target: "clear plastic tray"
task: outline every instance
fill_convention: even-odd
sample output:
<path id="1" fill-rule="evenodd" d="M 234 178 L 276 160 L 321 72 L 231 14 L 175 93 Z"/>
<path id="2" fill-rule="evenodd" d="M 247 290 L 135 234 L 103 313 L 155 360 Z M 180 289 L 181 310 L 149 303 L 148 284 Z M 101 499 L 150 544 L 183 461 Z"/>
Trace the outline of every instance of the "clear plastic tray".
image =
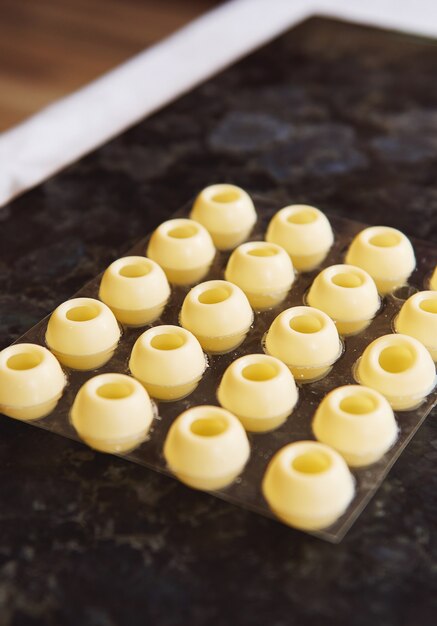
<path id="1" fill-rule="evenodd" d="M 305 439 L 314 439 L 311 429 L 311 421 L 318 404 L 327 392 L 338 386 L 354 382 L 352 371 L 354 364 L 367 345 L 378 336 L 392 332 L 392 323 L 404 300 L 415 291 L 427 289 L 432 270 L 436 263 L 435 246 L 424 241 L 412 240 L 417 259 L 417 267 L 408 284 L 382 300 L 381 308 L 369 327 L 359 334 L 346 339 L 344 353 L 326 377 L 316 382 L 300 385 L 298 404 L 285 424 L 275 431 L 262 434 L 249 434 L 251 446 L 251 457 L 241 476 L 226 489 L 212 492 L 215 496 L 274 519 L 261 492 L 261 481 L 267 465 L 274 453 L 289 442 Z M 298 275 L 285 301 L 273 309 L 255 315 L 255 321 L 244 343 L 226 355 L 208 355 L 209 366 L 198 388 L 184 400 L 157 403 L 157 415 L 147 440 L 134 450 L 121 456 L 126 459 L 171 476 L 162 454 L 164 440 L 172 422 L 184 409 L 201 404 L 217 404 L 216 389 L 226 367 L 235 359 L 245 354 L 261 352 L 263 336 L 274 318 L 284 309 L 301 304 L 312 281 L 322 267 L 342 262 L 347 248 L 354 235 L 367 226 L 358 222 L 336 217 L 328 214 L 335 236 L 335 243 L 324 263 L 315 271 Z M 356 495 L 344 515 L 328 528 L 310 533 L 335 543 L 341 540 L 374 494 L 386 475 L 437 401 L 437 392 L 435 389 L 416 410 L 396 414 L 400 433 L 395 444 L 380 461 L 366 468 L 352 470 L 356 480 Z M 97 373 L 110 372 L 128 373 L 128 360 L 133 343 L 148 326 L 141 328 L 124 328 L 120 343 L 112 359 L 98 371 L 82 372 L 66 369 L 68 383 L 63 396 L 52 414 L 31 424 L 66 437 L 80 441 L 70 422 L 69 412 L 76 393 L 82 384 Z M 261 240 L 271 217 L 280 207 L 263 197 L 253 197 L 259 218 L 249 240 Z M 189 288 L 172 288 L 172 294 L 162 316 L 151 325 L 177 324 L 181 304 Z M 31 342 L 43 345 L 48 316 L 19 338 L 16 343 Z M 206 279 L 223 278 L 225 266 L 230 253 L 219 252 Z M 82 296 L 98 298 L 99 275 L 76 293 L 75 297 Z M 126 254 L 145 254 L 147 236 Z M 172 217 L 188 216 L 190 204 Z"/>

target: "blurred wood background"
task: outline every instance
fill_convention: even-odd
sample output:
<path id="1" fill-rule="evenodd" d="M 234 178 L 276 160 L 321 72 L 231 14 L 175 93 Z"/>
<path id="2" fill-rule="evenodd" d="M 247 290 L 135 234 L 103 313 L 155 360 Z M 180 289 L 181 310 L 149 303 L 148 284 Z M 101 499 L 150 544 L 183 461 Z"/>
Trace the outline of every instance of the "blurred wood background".
<path id="1" fill-rule="evenodd" d="M 7 129 L 51 102 L 78 88 L 179 28 L 197 16 L 218 4 L 218 0 L 0 0 L 0 131 Z"/>

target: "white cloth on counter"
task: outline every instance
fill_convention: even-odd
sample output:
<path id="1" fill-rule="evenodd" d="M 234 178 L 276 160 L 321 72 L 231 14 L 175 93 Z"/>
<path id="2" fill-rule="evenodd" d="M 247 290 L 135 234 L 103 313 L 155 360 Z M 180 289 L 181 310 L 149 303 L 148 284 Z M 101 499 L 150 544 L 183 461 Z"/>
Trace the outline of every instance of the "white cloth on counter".
<path id="1" fill-rule="evenodd" d="M 233 0 L 203 15 L 161 42 L 153 46 L 77 91 L 48 106 L 22 123 L 0 135 L 0 207 L 24 191 L 38 184 L 71 163 L 236 60 L 311 15 L 325 15 L 432 36 L 437 35 L 437 2 L 433 0 L 307 0 Z"/>

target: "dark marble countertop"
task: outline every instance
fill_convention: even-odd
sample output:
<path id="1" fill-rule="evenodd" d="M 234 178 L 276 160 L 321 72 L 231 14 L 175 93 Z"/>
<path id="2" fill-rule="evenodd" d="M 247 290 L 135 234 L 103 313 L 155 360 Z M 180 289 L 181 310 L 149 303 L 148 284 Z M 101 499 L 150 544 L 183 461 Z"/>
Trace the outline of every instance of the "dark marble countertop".
<path id="1" fill-rule="evenodd" d="M 7 345 L 206 185 L 226 180 L 284 203 L 306 202 L 361 221 L 394 225 L 409 235 L 437 241 L 437 45 L 432 41 L 321 19 L 312 19 L 256 52 L 0 211 L 0 348 Z M 8 419 L 0 419 L 0 626 L 82 626 L 212 624 L 402 626 L 433 625 L 437 609 L 437 426 L 434 411 L 395 466 L 378 493 L 341 544 L 334 546 L 187 488 L 170 479 L 117 458 L 95 453 L 76 443 Z"/>

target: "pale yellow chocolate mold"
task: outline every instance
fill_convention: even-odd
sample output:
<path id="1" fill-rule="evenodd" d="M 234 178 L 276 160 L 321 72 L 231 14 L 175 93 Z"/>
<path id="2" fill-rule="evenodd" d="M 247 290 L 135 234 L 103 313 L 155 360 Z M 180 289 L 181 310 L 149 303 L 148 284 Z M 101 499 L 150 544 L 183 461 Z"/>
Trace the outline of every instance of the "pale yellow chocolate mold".
<path id="1" fill-rule="evenodd" d="M 307 301 L 310 306 L 318 308 L 326 313 L 335 321 L 338 331 L 342 335 L 351 335 L 360 332 L 368 326 L 379 308 L 380 302 L 376 286 L 369 274 L 362 269 L 351 265 L 340 264 L 327 267 L 318 274 L 311 286 L 307 296 Z"/>
<path id="2" fill-rule="evenodd" d="M 220 250 L 231 249 L 243 242 L 249 235 L 256 221 L 256 212 L 252 200 L 246 191 L 234 185 L 226 184 L 215 184 L 202 190 L 194 202 L 190 217 L 203 225 L 209 232 L 216 247 Z"/>
<path id="3" fill-rule="evenodd" d="M 395 331 L 413 337 L 421 342 L 429 351 L 434 361 L 437 361 L 437 293 L 434 291 L 423 291 L 415 294 L 408 299 L 403 305 L 395 321 Z"/>
<path id="4" fill-rule="evenodd" d="M 332 229 L 326 216 L 317 208 L 306 205 L 291 205 L 282 209 L 274 215 L 268 226 L 266 234 L 266 240 L 271 243 L 275 243 L 284 248 L 291 257 L 294 267 L 299 271 L 310 271 L 319 265 L 327 255 L 334 241 Z"/>
<path id="5" fill-rule="evenodd" d="M 105 270 L 100 284 L 99 297 L 112 311 L 119 322 L 131 326 L 140 326 L 150 323 L 160 316 L 170 295 L 170 288 L 165 274 L 159 265 L 152 260 L 141 256 L 128 256 L 115 261 Z"/>
<path id="6" fill-rule="evenodd" d="M 194 390 L 200 381 L 206 368 L 206 358 L 198 341 L 192 333 L 181 327 L 172 325 L 161 325 L 149 329 L 138 338 L 133 347 L 129 363 L 129 367 L 134 377 L 143 384 L 151 396 L 161 400 L 175 400 L 186 396 Z"/>
<path id="7" fill-rule="evenodd" d="M 71 421 L 81 439 L 94 449 L 105 452 L 114 453 L 126 452 L 138 446 L 146 437 L 153 419 L 153 411 L 150 399 L 145 389 L 139 382 L 128 376 L 116 373 L 105 373 L 89 379 L 80 389 L 77 394 L 71 409 Z"/>
<path id="8" fill-rule="evenodd" d="M 437 266 L 436 266 L 431 277 L 430 282 L 430 289 L 436 291 L 437 291 Z"/>
<path id="9" fill-rule="evenodd" d="M 262 484 L 263 493 L 270 507 L 277 517 L 290 526 L 307 530 L 315 530 L 327 527 L 336 521 L 346 510 L 354 495 L 354 480 L 343 458 L 335 450 L 321 443 L 312 441 L 300 441 L 287 445 L 278 451 L 268 465 Z"/>
<path id="10" fill-rule="evenodd" d="M 209 233 L 202 225 L 190 219 L 179 218 L 165 221 L 152 233 L 147 249 L 147 256 L 159 264 L 170 282 L 177 285 L 190 285 L 202 279 L 208 272 L 216 252 L 213 242 Z"/>
<path id="11" fill-rule="evenodd" d="M 108 306 L 102 302 L 91 298 L 76 298 L 67 301 L 56 308 L 49 320 L 45 338 L 48 346 L 62 364 L 73 369 L 84 370 L 97 369 L 106 363 L 112 356 L 117 346 L 121 334 L 116 318 Z"/>
<path id="12" fill-rule="evenodd" d="M 266 335 L 265 342 L 265 349 L 267 353 L 281 360 L 288 366 L 296 380 L 307 382 L 320 378 L 329 371 L 342 352 L 342 345 L 334 322 L 321 310 L 305 306 L 296 306 L 282 312 L 275 318 Z"/>
<path id="13" fill-rule="evenodd" d="M 164 447 L 164 456 L 171 471 L 178 477 L 180 481 L 194 488 L 202 490 L 214 490 L 223 488 L 232 483 L 242 471 L 250 455 L 250 447 L 244 428 L 236 417 L 225 409 L 214 406 L 204 405 L 191 408 L 179 415 L 173 423 L 167 436 Z"/>
<path id="14" fill-rule="evenodd" d="M 241 245 L 232 252 L 225 271 L 225 279 L 240 287 L 244 292 L 253 308 L 259 310 L 267 309 L 277 305 L 284 300 L 294 280 L 294 272 L 292 263 L 289 256 L 284 249 L 275 244 L 264 242 L 249 242 Z"/>
<path id="15" fill-rule="evenodd" d="M 192 332 L 197 338 L 205 351 L 213 353 L 226 353 L 241 344 L 248 332 L 253 321 L 253 311 L 245 294 L 239 287 L 227 281 L 219 280 L 212 280 L 200 284 L 191 289 L 185 298 L 181 309 L 180 320 L 182 326 Z"/>
<path id="16" fill-rule="evenodd" d="M 414 250 L 408 238 L 399 230 L 384 226 L 374 226 L 362 230 L 353 240 L 346 255 L 346 263 L 361 267 L 373 278 L 380 294 L 383 295 L 406 283 L 407 279 L 413 271 L 416 265 Z"/>
<path id="17" fill-rule="evenodd" d="M 436 370 L 430 353 L 417 339 L 403 334 L 390 334 L 379 337 L 367 346 L 355 367 L 355 379 L 361 384 L 375 389 L 384 395 L 394 410 L 406 410 L 416 407 L 434 388 L 436 381 Z"/>
<path id="18" fill-rule="evenodd" d="M 371 388 L 358 385 L 346 385 L 335 389 L 325 396 L 316 411 L 312 426 L 315 437 L 321 442 L 330 446 L 342 455 L 349 466 L 355 467 L 366 466 L 379 460 L 391 447 L 397 439 L 398 430 L 393 411 L 389 403 L 383 395 Z"/>
<path id="19" fill-rule="evenodd" d="M 0 352 L 0 412 L 10 417 L 22 420 L 34 420 L 45 416 L 52 412 L 61 396 L 66 383 L 66 378 L 57 360 L 50 351 L 40 345 L 28 343 L 11 345 Z"/>
<path id="20" fill-rule="evenodd" d="M 276 358 L 267 355 L 257 354 L 250 354 L 236 359 L 226 370 L 219 385 L 217 396 L 221 405 L 238 417 L 246 430 L 254 432 L 265 432 L 276 428 L 283 424 L 291 413 L 298 399 L 298 394 L 294 379 L 286 365 Z"/>

